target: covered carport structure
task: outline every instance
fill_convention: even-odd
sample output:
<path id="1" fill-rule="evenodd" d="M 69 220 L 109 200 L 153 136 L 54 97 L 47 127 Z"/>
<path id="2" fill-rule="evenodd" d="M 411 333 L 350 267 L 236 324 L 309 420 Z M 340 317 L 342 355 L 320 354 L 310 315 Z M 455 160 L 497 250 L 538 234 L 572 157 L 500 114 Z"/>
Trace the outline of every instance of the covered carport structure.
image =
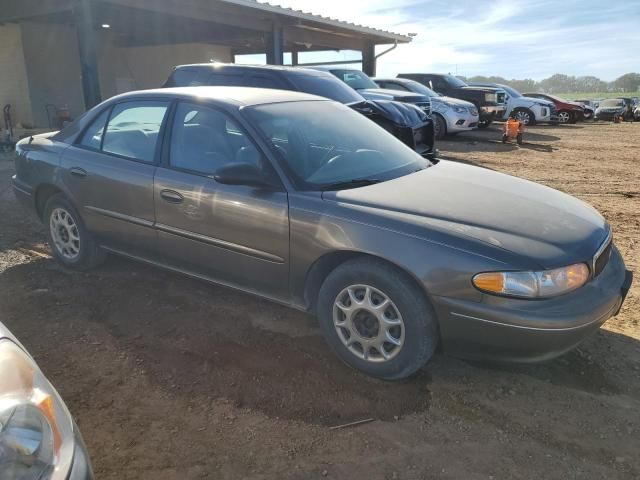
<path id="1" fill-rule="evenodd" d="M 148 79 L 149 73 L 163 63 L 163 76 L 169 75 L 165 65 L 192 62 L 196 51 L 213 51 L 212 58 L 202 58 L 205 54 L 200 54 L 199 61 L 219 60 L 233 61 L 236 55 L 265 54 L 267 64 L 284 64 L 285 54 L 289 52 L 292 64 L 298 65 L 300 52 L 337 51 L 348 50 L 360 52 L 361 58 L 348 63 L 361 62 L 365 72 L 374 76 L 376 68 L 376 45 L 395 45 L 411 41 L 411 37 L 251 0 L 4 0 L 0 13 L 0 24 L 23 25 L 22 40 L 27 75 L 42 85 L 41 91 L 58 91 L 63 87 L 45 84 L 48 74 L 53 82 L 61 80 L 55 69 L 78 67 L 77 80 L 81 88 L 84 107 L 88 108 L 100 102 L 103 98 L 127 89 L 148 87 L 161 84 L 161 78 Z M 130 70 L 129 81 L 122 72 L 113 72 L 114 52 L 126 56 L 127 65 L 119 70 Z M 32 40 L 46 26 L 55 27 L 56 34 L 62 29 L 64 36 L 43 36 L 41 41 Z M 146 61 L 148 65 L 138 73 L 133 71 Z M 41 94 L 37 99 L 40 104 L 48 100 Z M 213 50 L 202 49 L 203 45 L 218 46 Z M 43 49 L 51 49 L 50 55 L 43 55 Z M 178 49 L 180 45 L 199 46 Z M 38 67 L 35 63 L 37 56 L 42 64 Z M 159 56 L 153 63 L 153 52 Z"/>

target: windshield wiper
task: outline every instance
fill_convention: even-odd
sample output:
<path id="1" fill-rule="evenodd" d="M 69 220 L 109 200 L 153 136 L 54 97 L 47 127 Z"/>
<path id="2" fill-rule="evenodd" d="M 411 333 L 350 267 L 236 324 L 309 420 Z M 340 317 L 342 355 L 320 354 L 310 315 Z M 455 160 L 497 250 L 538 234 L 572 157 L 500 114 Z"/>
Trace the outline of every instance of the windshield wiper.
<path id="1" fill-rule="evenodd" d="M 373 178 L 362 178 L 360 179 L 354 179 L 346 181 L 329 184 L 322 187 L 322 190 L 339 190 L 351 188 L 356 188 L 376 184 L 382 182 L 382 180 Z"/>

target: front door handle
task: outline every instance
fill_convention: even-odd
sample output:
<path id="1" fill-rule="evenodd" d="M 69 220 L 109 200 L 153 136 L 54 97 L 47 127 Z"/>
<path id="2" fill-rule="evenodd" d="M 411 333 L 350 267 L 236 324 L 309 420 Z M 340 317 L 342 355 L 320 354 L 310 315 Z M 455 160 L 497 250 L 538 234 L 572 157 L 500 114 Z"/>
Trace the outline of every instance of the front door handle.
<path id="1" fill-rule="evenodd" d="M 160 196 L 166 201 L 170 203 L 182 203 L 184 199 L 183 195 L 175 191 L 166 189 L 160 192 Z"/>
<path id="2" fill-rule="evenodd" d="M 87 171 L 79 167 L 74 167 L 70 168 L 70 174 L 77 177 L 83 178 L 87 176 Z"/>

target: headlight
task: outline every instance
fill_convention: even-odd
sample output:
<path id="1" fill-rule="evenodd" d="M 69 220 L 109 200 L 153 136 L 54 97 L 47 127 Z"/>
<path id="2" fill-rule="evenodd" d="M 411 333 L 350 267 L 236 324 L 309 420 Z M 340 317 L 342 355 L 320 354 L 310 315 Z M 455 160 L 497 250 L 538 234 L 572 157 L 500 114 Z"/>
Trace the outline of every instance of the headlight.
<path id="1" fill-rule="evenodd" d="M 468 111 L 465 107 L 459 106 L 454 105 L 453 107 L 452 105 L 453 110 L 457 113 L 463 114 L 468 112 Z"/>
<path id="2" fill-rule="evenodd" d="M 73 461 L 74 445 L 73 423 L 70 415 L 60 397 L 35 364 L 19 347 L 9 340 L 0 340 L 0 467 L 1 477 L 28 480 L 46 479 L 57 480 L 66 479 Z"/>
<path id="3" fill-rule="evenodd" d="M 493 93 L 486 93 L 485 96 L 485 100 L 486 102 L 497 103 L 497 94 Z"/>
<path id="4" fill-rule="evenodd" d="M 473 283 L 475 287 L 484 292 L 499 295 L 526 298 L 541 298 L 557 296 L 574 290 L 585 284 L 589 276 L 589 268 L 583 262 L 566 267 L 536 272 L 489 272 L 477 274 L 473 278 Z"/>

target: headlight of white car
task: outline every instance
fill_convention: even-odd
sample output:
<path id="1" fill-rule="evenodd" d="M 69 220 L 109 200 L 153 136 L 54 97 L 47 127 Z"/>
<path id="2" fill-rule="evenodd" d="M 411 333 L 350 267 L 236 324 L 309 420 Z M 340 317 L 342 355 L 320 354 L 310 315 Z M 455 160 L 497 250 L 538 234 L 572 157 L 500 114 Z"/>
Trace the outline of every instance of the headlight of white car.
<path id="1" fill-rule="evenodd" d="M 468 110 L 464 107 L 456 105 L 451 105 L 451 108 L 457 113 L 463 114 L 468 112 Z"/>
<path id="2" fill-rule="evenodd" d="M 498 295 L 525 298 L 544 298 L 556 296 L 572 291 L 584 285 L 589 277 L 589 267 L 583 263 L 579 263 L 570 266 L 544 271 L 487 272 L 478 274 L 473 277 L 473 283 L 475 287 L 484 292 Z"/>
<path id="3" fill-rule="evenodd" d="M 73 421 L 66 407 L 55 390 L 29 356 L 15 344 L 8 340 L 0 340 L 0 473 L 0 477 L 27 480 L 49 479 L 54 480 L 66 479 L 73 461 L 74 445 Z"/>

